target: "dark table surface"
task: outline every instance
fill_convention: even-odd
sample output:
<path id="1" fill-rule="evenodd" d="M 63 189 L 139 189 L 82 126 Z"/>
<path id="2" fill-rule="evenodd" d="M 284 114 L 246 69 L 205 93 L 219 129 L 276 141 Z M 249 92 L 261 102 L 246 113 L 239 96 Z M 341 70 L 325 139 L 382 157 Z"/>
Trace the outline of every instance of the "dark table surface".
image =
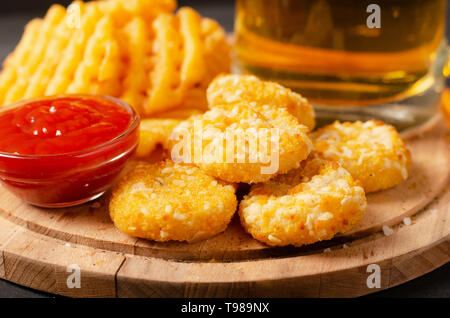
<path id="1" fill-rule="evenodd" d="M 390 289 L 374 293 L 365 297 L 450 297 L 450 263 L 423 276 L 401 285 Z M 23 28 L 27 21 L 36 16 L 42 16 L 46 10 L 38 11 L 18 11 L 8 6 L 8 12 L 0 11 L 0 61 L 4 59 L 9 52 L 13 50 L 23 32 Z M 188 4 L 198 10 L 202 15 L 214 18 L 218 21 L 230 32 L 233 28 L 234 2 L 231 0 L 221 1 L 199 0 L 178 1 L 180 5 L 186 5 Z M 16 298 L 25 297 L 36 298 L 55 297 L 53 295 L 34 290 L 0 279 L 0 297 L 12 297 Z M 447 24 L 447 34 L 450 34 L 449 29 L 450 23 Z M 22 0 L 18 2 L 27 2 Z"/>

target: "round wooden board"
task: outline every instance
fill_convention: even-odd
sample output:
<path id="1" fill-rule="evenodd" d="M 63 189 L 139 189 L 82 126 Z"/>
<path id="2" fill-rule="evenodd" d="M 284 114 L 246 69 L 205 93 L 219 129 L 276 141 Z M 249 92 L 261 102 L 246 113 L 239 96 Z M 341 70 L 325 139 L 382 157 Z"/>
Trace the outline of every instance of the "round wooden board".
<path id="1" fill-rule="evenodd" d="M 395 188 L 368 195 L 368 210 L 361 224 L 350 232 L 329 241 L 299 248 L 290 247 L 280 248 L 269 247 L 256 241 L 244 232 L 236 217 L 225 232 L 209 240 L 195 244 L 177 243 L 157 243 L 130 237 L 119 232 L 110 221 L 107 210 L 107 196 L 77 207 L 62 209 L 44 209 L 27 205 L 0 186 L 0 277 L 33 288 L 53 293 L 78 297 L 197 297 L 308 296 L 313 297 L 358 296 L 394 286 L 424 274 L 448 262 L 450 258 L 450 186 L 450 148 L 446 129 L 440 120 L 434 124 L 408 135 L 407 142 L 413 157 L 413 166 L 408 180 Z M 366 268 L 372 263 L 380 266 L 381 288 L 369 288 L 366 283 L 370 273 Z M 68 266 L 76 264 L 81 270 L 81 288 L 69 288 L 66 281 L 71 273 Z M 386 237 L 381 230 L 384 224 L 393 228 L 393 234 Z M 407 226 L 402 222 L 405 217 L 412 218 L 412 224 Z"/>

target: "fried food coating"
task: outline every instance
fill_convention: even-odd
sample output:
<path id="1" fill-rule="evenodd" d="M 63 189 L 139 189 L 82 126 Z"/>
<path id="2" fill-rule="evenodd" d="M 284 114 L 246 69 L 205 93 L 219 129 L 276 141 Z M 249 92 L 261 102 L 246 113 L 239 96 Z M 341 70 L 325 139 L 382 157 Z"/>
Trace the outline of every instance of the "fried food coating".
<path id="1" fill-rule="evenodd" d="M 171 240 L 193 242 L 209 238 L 225 230 L 235 212 L 237 205 L 234 187 L 217 181 L 196 167 L 173 163 L 170 159 L 155 164 L 139 163 L 121 180 L 113 190 L 109 208 L 111 218 L 118 229 L 128 235 L 158 241 L 166 241 Z"/>
<path id="2" fill-rule="evenodd" d="M 256 109 L 260 108 L 264 105 L 271 105 L 280 108 L 285 108 L 292 114 L 303 124 L 313 131 L 315 124 L 315 115 L 314 110 L 307 100 L 300 95 L 277 83 L 268 81 L 264 81 L 252 75 L 235 75 L 229 74 L 227 75 L 219 75 L 209 85 L 207 92 L 208 103 L 210 108 L 219 105 L 239 103 L 250 103 Z"/>
<path id="3" fill-rule="evenodd" d="M 233 105 L 219 105 L 199 116 L 194 116 L 178 125 L 173 131 L 170 144 L 172 160 L 195 164 L 210 175 L 228 182 L 241 182 L 250 183 L 266 181 L 278 174 L 284 173 L 299 166 L 301 161 L 307 157 L 312 148 L 312 144 L 307 134 L 309 129 L 302 124 L 284 108 L 277 108 L 267 105 L 257 109 L 242 103 L 237 103 Z"/>
<path id="4" fill-rule="evenodd" d="M 345 169 L 349 171 L 354 178 L 361 181 L 366 192 L 373 192 L 395 186 L 408 178 L 408 169 L 412 163 L 410 153 L 404 141 L 399 135 L 395 128 L 380 121 L 369 120 L 371 121 L 363 122 L 358 121 L 353 123 L 348 122 L 342 123 L 337 121 L 312 133 L 312 136 L 315 148 L 326 159 L 339 162 Z"/>
<path id="5" fill-rule="evenodd" d="M 168 149 L 168 144 L 169 138 L 174 127 L 175 127 L 182 121 L 174 119 L 143 119 L 140 123 L 140 129 L 139 145 L 136 151 L 137 158 L 148 158 L 157 147 L 158 145 L 162 145 L 163 149 Z"/>
<path id="6" fill-rule="evenodd" d="M 310 156 L 299 168 L 295 169 L 284 175 L 280 175 L 266 183 L 257 184 L 252 187 L 249 194 L 240 202 L 239 212 L 241 223 L 247 232 L 260 241 L 273 246 L 283 246 L 290 245 L 299 246 L 330 239 L 336 234 L 347 231 L 359 223 L 367 208 L 367 204 L 364 191 L 359 182 L 354 180 L 350 174 L 336 162 L 326 161 L 315 156 Z"/>

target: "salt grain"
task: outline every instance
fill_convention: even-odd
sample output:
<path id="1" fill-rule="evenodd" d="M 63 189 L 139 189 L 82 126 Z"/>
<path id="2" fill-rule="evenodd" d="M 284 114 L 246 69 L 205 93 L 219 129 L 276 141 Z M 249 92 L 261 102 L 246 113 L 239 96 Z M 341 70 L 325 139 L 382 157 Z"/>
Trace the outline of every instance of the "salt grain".
<path id="1" fill-rule="evenodd" d="M 282 241 L 278 238 L 270 234 L 269 233 L 268 238 L 271 242 L 277 243 L 281 243 Z"/>
<path id="2" fill-rule="evenodd" d="M 331 252 L 331 248 L 327 248 L 322 251 L 325 253 Z"/>
<path id="3" fill-rule="evenodd" d="M 403 223 L 408 226 L 411 225 L 411 219 L 409 217 L 405 217 L 403 220 Z"/>
<path id="4" fill-rule="evenodd" d="M 393 228 L 392 230 L 389 226 L 385 225 L 382 228 L 384 235 L 389 236 L 393 234 L 394 233 Z"/>
<path id="5" fill-rule="evenodd" d="M 165 174 L 169 174 L 170 173 L 172 169 L 168 167 L 164 168 L 161 170 L 161 173 Z"/>
<path id="6" fill-rule="evenodd" d="M 178 220 L 182 220 L 181 221 L 186 219 L 186 215 L 185 215 L 177 212 L 173 214 L 173 218 Z"/>

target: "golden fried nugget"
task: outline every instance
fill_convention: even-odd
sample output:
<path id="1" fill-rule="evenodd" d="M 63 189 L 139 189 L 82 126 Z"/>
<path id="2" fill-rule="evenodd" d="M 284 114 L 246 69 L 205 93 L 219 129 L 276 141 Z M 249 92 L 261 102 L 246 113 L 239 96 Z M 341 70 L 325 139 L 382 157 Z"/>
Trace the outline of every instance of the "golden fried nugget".
<path id="1" fill-rule="evenodd" d="M 340 163 L 343 167 L 351 173 L 354 178 L 361 181 L 366 192 L 372 192 L 392 187 L 399 184 L 408 177 L 408 169 L 412 164 L 410 154 L 403 139 L 398 134 L 395 128 L 382 122 L 372 120 L 365 122 L 343 123 L 337 122 L 322 128 L 312 133 L 313 142 L 316 150 L 323 155 L 325 159 L 336 161 Z"/>
<path id="2" fill-rule="evenodd" d="M 297 119 L 284 108 L 277 108 L 266 105 L 257 110 L 245 104 L 237 103 L 233 105 L 217 106 L 202 115 L 194 116 L 178 125 L 173 131 L 170 143 L 172 160 L 193 163 L 197 165 L 207 173 L 222 180 L 229 182 L 243 182 L 250 183 L 266 181 L 278 174 L 284 173 L 299 166 L 301 161 L 307 157 L 312 148 L 312 144 L 307 134 L 308 128 L 298 123 Z"/>
<path id="3" fill-rule="evenodd" d="M 250 192 L 240 203 L 239 212 L 241 223 L 246 230 L 256 239 L 269 245 L 278 246 L 292 245 L 297 246 L 314 243 L 318 241 L 331 239 L 335 234 L 347 231 L 359 223 L 367 208 L 367 204 L 364 191 L 359 182 L 354 180 L 350 174 L 336 162 L 325 161 L 315 156 L 311 156 L 308 160 L 302 163 L 301 167 L 292 171 L 285 175 L 280 175 L 266 183 L 252 186 Z"/>
<path id="4" fill-rule="evenodd" d="M 139 158 L 148 158 L 156 148 L 160 144 L 164 149 L 168 149 L 168 144 L 169 138 L 174 127 L 175 127 L 182 121 L 174 119 L 142 119 L 140 125 L 140 134 L 139 145 L 136 152 L 136 156 Z"/>
<path id="5" fill-rule="evenodd" d="M 221 105 L 245 102 L 249 103 L 254 107 L 261 107 L 264 105 L 269 105 L 285 108 L 299 120 L 299 122 L 307 126 L 312 131 L 315 125 L 315 115 L 314 110 L 307 100 L 300 95 L 276 83 L 268 81 L 263 81 L 255 76 L 249 75 L 229 75 L 220 75 L 213 80 L 209 86 L 207 91 L 207 95 L 209 106 Z"/>
<path id="6" fill-rule="evenodd" d="M 109 207 L 111 219 L 119 230 L 129 235 L 159 241 L 166 241 L 171 240 L 193 242 L 211 237 L 225 230 L 235 212 L 237 205 L 234 186 L 221 184 L 195 166 L 176 164 L 168 160 L 154 164 L 140 163 L 123 178 L 113 190 Z"/>

